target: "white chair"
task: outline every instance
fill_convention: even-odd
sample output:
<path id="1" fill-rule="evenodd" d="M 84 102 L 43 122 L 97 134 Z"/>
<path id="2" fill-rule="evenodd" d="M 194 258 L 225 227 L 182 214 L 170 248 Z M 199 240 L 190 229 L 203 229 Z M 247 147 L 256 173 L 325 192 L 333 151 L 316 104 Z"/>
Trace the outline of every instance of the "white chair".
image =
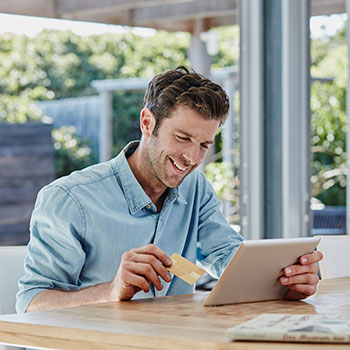
<path id="1" fill-rule="evenodd" d="M 324 257 L 319 263 L 321 279 L 325 279 L 346 277 L 350 277 L 350 235 L 320 235 L 321 240 L 317 249 L 323 253 Z"/>
<path id="2" fill-rule="evenodd" d="M 16 294 L 18 290 L 18 281 L 20 277 L 24 274 L 24 261 L 27 249 L 26 246 L 0 246 L 0 314 L 6 314 L 15 313 Z M 9 350 L 22 349 L 22 348 L 0 345 L 0 350 Z"/>

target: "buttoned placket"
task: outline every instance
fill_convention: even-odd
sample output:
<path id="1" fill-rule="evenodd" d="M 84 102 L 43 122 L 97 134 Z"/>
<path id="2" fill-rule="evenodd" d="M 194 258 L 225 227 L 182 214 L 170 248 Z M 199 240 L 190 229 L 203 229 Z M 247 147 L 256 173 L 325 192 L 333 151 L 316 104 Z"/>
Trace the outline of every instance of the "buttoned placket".
<path id="1" fill-rule="evenodd" d="M 160 236 L 163 230 L 163 226 L 162 220 L 164 216 L 164 213 L 162 209 L 161 213 L 157 214 L 155 232 L 154 237 L 154 241 L 155 241 L 157 236 Z M 166 290 L 168 289 L 164 288 L 164 281 L 161 279 L 163 285 L 163 289 L 161 290 L 160 291 L 155 288 L 154 289 L 154 293 L 156 297 L 163 296 L 164 296 L 164 290 L 166 293 Z"/>
<path id="2" fill-rule="evenodd" d="M 157 237 L 161 236 L 165 227 L 165 224 L 169 213 L 170 207 L 176 199 L 178 195 L 168 195 L 164 203 L 164 205 L 160 213 L 158 215 L 157 213 L 155 232 L 154 236 L 154 240 L 155 242 Z M 168 288 L 167 289 L 167 285 L 162 279 L 163 289 L 159 291 L 158 290 L 154 288 L 154 292 L 156 297 L 163 296 L 165 296 L 167 292 Z"/>
<path id="3" fill-rule="evenodd" d="M 177 197 L 173 195 L 167 197 L 164 203 L 164 205 L 160 213 L 157 212 L 157 208 L 152 202 L 145 205 L 144 209 L 153 219 L 155 223 L 153 237 L 151 243 L 155 243 L 157 236 L 161 236 L 165 222 L 165 218 L 167 211 L 176 198 Z M 153 284 L 150 285 L 150 290 L 151 288 L 152 293 L 155 297 L 162 296 L 166 294 L 168 288 L 166 288 L 162 279 L 163 289 L 159 291 L 155 288 Z"/>

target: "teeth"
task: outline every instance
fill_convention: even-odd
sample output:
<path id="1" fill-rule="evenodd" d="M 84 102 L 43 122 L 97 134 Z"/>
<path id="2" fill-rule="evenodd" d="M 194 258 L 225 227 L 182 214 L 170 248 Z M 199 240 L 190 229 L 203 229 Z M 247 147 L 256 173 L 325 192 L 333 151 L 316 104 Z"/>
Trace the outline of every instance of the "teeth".
<path id="1" fill-rule="evenodd" d="M 179 170 L 184 171 L 188 168 L 183 168 L 173 160 L 174 165 L 175 165 Z"/>

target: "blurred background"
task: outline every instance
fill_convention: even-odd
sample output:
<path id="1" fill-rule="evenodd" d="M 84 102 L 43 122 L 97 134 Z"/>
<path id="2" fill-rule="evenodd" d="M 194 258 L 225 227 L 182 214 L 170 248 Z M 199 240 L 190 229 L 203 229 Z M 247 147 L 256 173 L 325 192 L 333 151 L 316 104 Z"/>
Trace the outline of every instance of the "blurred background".
<path id="1" fill-rule="evenodd" d="M 54 179 L 115 156 L 130 141 L 140 138 L 139 117 L 145 86 L 154 75 L 181 65 L 190 66 L 222 85 L 230 96 L 231 106 L 229 119 L 217 135 L 215 145 L 202 168 L 223 203 L 223 211 L 229 222 L 247 238 L 295 237 L 316 234 L 346 234 L 347 153 L 346 149 L 347 127 L 346 107 L 348 75 L 347 17 L 345 1 L 320 0 L 304 1 L 263 0 L 231 1 L 155 1 L 155 8 L 143 1 L 103 1 L 98 4 L 88 1 L 35 1 L 30 7 L 23 1 L 8 1 L 0 0 L 0 151 L 0 245 L 25 245 L 29 238 L 29 218 L 39 189 Z"/>

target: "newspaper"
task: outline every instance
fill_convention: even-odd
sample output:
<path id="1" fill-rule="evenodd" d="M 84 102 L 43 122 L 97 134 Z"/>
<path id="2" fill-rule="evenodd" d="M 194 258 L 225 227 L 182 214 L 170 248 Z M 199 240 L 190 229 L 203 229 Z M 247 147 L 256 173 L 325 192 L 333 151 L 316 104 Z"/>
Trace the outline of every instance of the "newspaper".
<path id="1" fill-rule="evenodd" d="M 304 342 L 325 343 L 350 343 L 350 317 L 346 317 L 338 315 L 316 314 L 262 314 L 250 320 L 235 327 L 227 329 L 227 337 L 229 341 L 236 340 L 265 341 Z"/>

